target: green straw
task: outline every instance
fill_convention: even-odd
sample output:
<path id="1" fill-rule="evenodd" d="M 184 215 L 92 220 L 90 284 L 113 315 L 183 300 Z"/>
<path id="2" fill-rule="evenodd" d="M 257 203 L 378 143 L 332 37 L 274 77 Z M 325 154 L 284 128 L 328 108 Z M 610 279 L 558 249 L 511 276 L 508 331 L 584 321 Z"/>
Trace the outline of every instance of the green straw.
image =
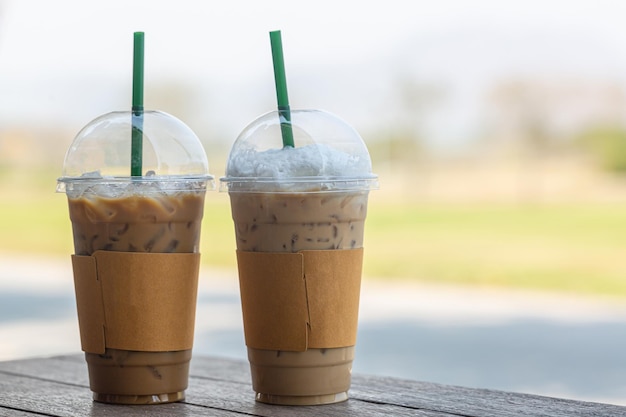
<path id="1" fill-rule="evenodd" d="M 131 149 L 131 177 L 142 176 L 142 159 L 143 125 L 143 95 L 144 73 L 144 32 L 134 32 L 133 66 L 132 106 L 132 126 Z"/>
<path id="2" fill-rule="evenodd" d="M 282 44 L 281 31 L 270 31 L 270 37 L 272 52 L 276 89 L 279 114 L 281 118 L 281 128 L 283 147 L 294 147 L 293 130 L 292 132 L 291 116 L 287 91 L 285 71 Z"/>

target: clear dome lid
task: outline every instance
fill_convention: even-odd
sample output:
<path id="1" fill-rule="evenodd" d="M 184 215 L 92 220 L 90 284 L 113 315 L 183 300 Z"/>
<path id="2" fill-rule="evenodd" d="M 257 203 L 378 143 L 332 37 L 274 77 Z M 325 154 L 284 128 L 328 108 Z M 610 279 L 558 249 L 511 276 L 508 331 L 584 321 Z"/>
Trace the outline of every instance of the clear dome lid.
<path id="1" fill-rule="evenodd" d="M 128 111 L 117 111 L 105 114 L 88 123 L 76 136 L 65 156 L 62 175 L 58 180 L 57 191 L 66 192 L 69 188 L 86 187 L 94 183 L 101 184 L 105 182 L 120 184 L 132 181 L 170 183 L 172 187 L 177 188 L 175 184 L 193 180 L 203 183 L 205 187 L 214 188 L 213 178 L 209 173 L 209 167 L 205 151 L 199 139 L 191 129 L 176 117 L 160 111 L 144 111 L 142 127 L 142 176 L 131 176 L 132 113 Z"/>
<path id="2" fill-rule="evenodd" d="M 221 190 L 230 192 L 243 191 L 263 191 L 274 192 L 336 190 L 368 190 L 378 188 L 377 176 L 373 174 L 370 156 L 364 141 L 355 129 L 337 116 L 323 110 L 291 110 L 291 119 L 294 147 L 284 146 L 282 140 L 281 122 L 286 122 L 276 110 L 261 116 L 248 125 L 240 134 L 233 145 L 228 159 L 225 176 L 221 178 Z"/>

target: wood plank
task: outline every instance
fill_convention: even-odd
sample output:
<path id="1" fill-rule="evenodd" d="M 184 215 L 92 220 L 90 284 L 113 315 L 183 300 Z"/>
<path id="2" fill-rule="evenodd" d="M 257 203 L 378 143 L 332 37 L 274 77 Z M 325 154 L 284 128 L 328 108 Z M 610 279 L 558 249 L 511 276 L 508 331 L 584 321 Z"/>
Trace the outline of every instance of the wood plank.
<path id="1" fill-rule="evenodd" d="M 511 416 L 592 416 L 621 417 L 626 416 L 626 407 L 613 405 L 554 398 L 535 395 L 482 389 L 476 389 L 423 382 L 357 374 L 353 376 L 352 387 L 350 391 L 351 403 L 358 401 L 404 407 L 408 410 L 427 410 L 441 413 L 468 416 L 496 415 L 506 417 Z M 197 375 L 211 375 L 216 378 L 235 380 L 249 384 L 249 370 L 245 362 L 223 359 L 202 357 L 196 358 L 193 373 Z"/>
<path id="2" fill-rule="evenodd" d="M 249 385 L 251 391 L 251 379 L 249 363 L 241 360 L 226 358 L 206 356 L 192 357 L 190 371 L 190 375 L 205 378 L 210 378 L 235 382 Z"/>
<path id="3" fill-rule="evenodd" d="M 329 415 L 358 416 L 379 416 L 384 414 L 398 416 L 445 417 L 451 415 L 445 412 L 434 412 L 390 405 L 378 404 L 366 401 L 351 400 L 343 403 L 323 406 L 295 407 L 273 406 L 254 402 L 254 393 L 251 387 L 248 363 L 240 361 L 199 358 L 193 365 L 185 404 L 213 411 L 207 415 L 216 415 L 215 410 L 231 410 L 238 414 L 261 416 L 310 416 Z M 0 363 L 0 374 L 36 379 L 40 383 L 52 383 L 59 382 L 79 389 L 81 397 L 90 398 L 85 364 L 82 356 L 78 362 L 75 357 L 55 357 Z M 205 415 L 200 411 L 194 411 L 195 415 Z M 83 403 L 80 410 L 85 410 Z"/>
<path id="4" fill-rule="evenodd" d="M 483 389 L 477 389 L 390 378 L 358 375 L 354 377 L 351 391 L 352 397 L 367 401 L 379 401 L 385 403 L 451 413 L 457 413 L 464 416 L 474 416 L 497 415 L 501 417 L 517 416 L 590 417 L 600 416 L 605 417 L 626 417 L 626 407 L 613 405 L 554 398 L 535 395 Z"/>
<path id="5" fill-rule="evenodd" d="M 86 363 L 83 354 L 79 355 L 73 355 L 24 359 L 4 362 L 0 362 L 0 372 L 6 372 L 18 375 L 29 376 L 52 381 L 57 381 L 69 384 L 74 384 L 84 386 L 88 386 L 88 376 Z"/>
<path id="6" fill-rule="evenodd" d="M 121 415 L 130 417 L 161 416 L 206 416 L 229 417 L 241 417 L 241 413 L 184 403 L 178 403 L 144 406 L 109 405 L 93 402 L 91 398 L 91 393 L 87 387 L 72 385 L 3 373 L 0 377 L 0 415 L 6 416 L 23 415 L 30 416 L 39 415 L 65 417 L 88 416 L 100 417 Z"/>
<path id="7" fill-rule="evenodd" d="M 199 404 L 225 408 L 257 416 L 291 416 L 295 417 L 306 416 L 338 415 L 345 416 L 380 416 L 384 415 L 403 416 L 443 417 L 453 415 L 448 412 L 423 410 L 410 406 L 399 406 L 355 399 L 352 395 L 349 401 L 341 403 L 321 406 L 302 406 L 296 407 L 268 405 L 254 401 L 254 391 L 252 390 L 249 366 L 247 362 L 232 359 L 205 357 L 198 357 L 193 360 L 191 372 L 192 380 L 201 380 L 196 384 L 190 385 L 187 401 Z M 236 384 L 235 389 L 239 395 L 231 395 L 232 384 Z M 229 391 L 221 392 L 226 386 Z"/>
<path id="8" fill-rule="evenodd" d="M 76 415 L 158 415 L 277 416 L 310 416 L 333 415 L 356 416 L 378 416 L 382 415 L 434 417 L 457 416 L 559 416 L 626 416 L 626 407 L 561 399 L 491 390 L 474 389 L 423 382 L 354 374 L 350 401 L 333 405 L 300 407 L 272 406 L 255 402 L 250 382 L 249 366 L 245 361 L 206 357 L 193 357 L 191 368 L 190 384 L 185 403 L 142 407 L 132 406 L 114 406 L 92 402 L 88 384 L 87 370 L 83 355 L 75 355 L 4 362 L 0 362 L 0 413 L 6 412 L 10 415 L 31 415 L 27 411 L 55 416 Z"/>
<path id="9" fill-rule="evenodd" d="M 561 416 L 626 416 L 626 407 L 553 398 L 527 394 L 511 393 L 493 390 L 480 390 L 414 381 L 359 375 L 354 375 L 350 395 L 353 403 L 357 400 L 368 402 L 406 407 L 407 410 L 429 410 L 435 412 L 457 414 L 472 416 L 482 416 L 494 414 L 501 416 L 544 416 L 548 415 Z M 249 384 L 249 371 L 245 362 L 224 360 L 215 361 L 210 358 L 197 358 L 193 372 L 198 375 L 211 375 L 216 378 L 236 380 Z"/>
<path id="10" fill-rule="evenodd" d="M 27 411 L 13 409 L 0 406 L 0 416 L 21 417 L 32 417 L 41 416 L 41 414 Z"/>
<path id="11" fill-rule="evenodd" d="M 197 377 L 193 377 L 187 395 L 187 402 L 197 405 L 201 405 L 215 408 L 232 410 L 246 415 L 283 417 L 326 416 L 333 415 L 351 417 L 363 417 L 388 415 L 393 416 L 448 417 L 454 415 L 447 412 L 437 412 L 416 409 L 412 407 L 402 407 L 385 404 L 380 404 L 352 399 L 345 402 L 320 406 L 281 406 L 258 403 L 254 399 L 254 394 L 249 383 L 229 382 Z"/>

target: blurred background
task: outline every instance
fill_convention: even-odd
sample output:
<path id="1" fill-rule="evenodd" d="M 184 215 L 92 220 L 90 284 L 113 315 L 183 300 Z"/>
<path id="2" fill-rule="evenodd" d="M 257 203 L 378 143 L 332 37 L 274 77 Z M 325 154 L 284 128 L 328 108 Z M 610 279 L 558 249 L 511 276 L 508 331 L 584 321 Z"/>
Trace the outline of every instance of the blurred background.
<path id="1" fill-rule="evenodd" d="M 185 121 L 203 140 L 214 176 L 221 177 L 230 146 L 250 120 L 276 107 L 268 31 L 281 29 L 291 108 L 322 108 L 348 120 L 361 134 L 369 148 L 382 188 L 371 195 L 366 235 L 365 289 L 377 288 L 379 299 L 366 294 L 355 370 L 439 382 L 626 403 L 626 363 L 622 356 L 626 343 L 626 51 L 626 3 L 604 0 L 478 1 L 320 1 L 308 2 L 235 0 L 222 2 L 159 1 L 0 0 L 0 327 L 0 359 L 80 351 L 79 342 L 30 345 L 49 319 L 63 320 L 64 331 L 75 332 L 71 273 L 67 272 L 72 245 L 65 196 L 53 193 L 66 149 L 83 125 L 106 111 L 131 109 L 132 32 L 146 31 L 145 108 L 163 110 Z M 225 275 L 225 296 L 203 300 L 237 309 L 234 246 L 227 194 L 208 194 L 202 242 L 205 281 Z M 213 328 L 214 344 L 196 343 L 200 352 L 245 358 L 240 333 L 232 328 L 223 341 Z M 368 321 L 384 311 L 391 317 L 388 321 Z"/>

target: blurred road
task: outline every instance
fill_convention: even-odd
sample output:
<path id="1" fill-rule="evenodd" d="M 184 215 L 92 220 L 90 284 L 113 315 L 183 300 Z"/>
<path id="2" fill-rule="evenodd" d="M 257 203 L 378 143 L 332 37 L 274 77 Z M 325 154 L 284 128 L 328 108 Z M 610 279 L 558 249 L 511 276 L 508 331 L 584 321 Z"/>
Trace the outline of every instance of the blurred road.
<path id="1" fill-rule="evenodd" d="M 366 279 L 363 283 L 358 341 L 354 372 L 385 375 L 465 386 L 499 389 L 626 405 L 626 300 L 482 288 L 455 287 Z M 32 259 L 0 254 L 0 360 L 78 352 L 80 349 L 69 258 Z M 202 269 L 199 292 L 194 353 L 246 359 L 235 270 Z"/>

